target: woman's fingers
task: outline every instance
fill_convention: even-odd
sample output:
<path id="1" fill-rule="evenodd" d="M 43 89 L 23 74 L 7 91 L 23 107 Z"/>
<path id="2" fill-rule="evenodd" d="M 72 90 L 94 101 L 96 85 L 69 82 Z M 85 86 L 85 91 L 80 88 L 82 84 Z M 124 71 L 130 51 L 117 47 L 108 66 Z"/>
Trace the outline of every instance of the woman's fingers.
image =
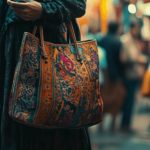
<path id="1" fill-rule="evenodd" d="M 24 8 L 24 9 L 17 8 L 13 8 L 13 11 L 26 14 L 27 13 L 29 13 L 29 9 Z"/>
<path id="2" fill-rule="evenodd" d="M 27 9 L 29 4 L 25 3 L 20 3 L 19 1 L 19 3 L 8 0 L 7 1 L 8 5 L 10 5 L 13 9 L 14 12 L 20 17 L 25 20 L 29 19 L 27 17 L 28 12 L 29 14 L 29 10 Z"/>
<path id="3" fill-rule="evenodd" d="M 33 20 L 40 19 L 42 15 L 43 11 L 41 3 L 37 2 L 38 1 L 33 1 L 29 3 L 26 3 L 14 2 L 10 0 L 7 0 L 8 5 L 10 5 L 13 9 L 14 12 L 20 17 L 26 21 L 31 20 Z"/>
<path id="4" fill-rule="evenodd" d="M 29 4 L 28 3 L 14 2 L 10 0 L 7 0 L 8 5 L 12 7 L 13 8 L 26 8 Z"/>

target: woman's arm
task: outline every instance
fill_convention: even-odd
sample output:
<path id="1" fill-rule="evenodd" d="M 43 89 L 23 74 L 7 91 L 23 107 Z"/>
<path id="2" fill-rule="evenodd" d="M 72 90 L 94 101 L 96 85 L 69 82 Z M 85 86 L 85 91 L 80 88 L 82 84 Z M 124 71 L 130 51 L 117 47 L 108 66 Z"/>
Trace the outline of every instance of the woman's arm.
<path id="1" fill-rule="evenodd" d="M 84 15 L 86 7 L 86 0 L 47 0 L 44 2 L 38 3 L 40 2 L 34 1 L 29 2 L 31 3 L 22 3 L 14 2 L 10 0 L 7 0 L 8 4 L 9 5 L 13 8 L 14 12 L 20 17 L 26 21 L 42 19 L 42 24 L 47 25 L 58 25 L 62 23 L 66 22 L 74 18 L 80 17 Z"/>
<path id="2" fill-rule="evenodd" d="M 49 2 L 44 3 L 40 3 L 42 4 L 43 12 L 42 18 L 44 25 L 48 24 L 50 25 L 54 25 L 54 24 L 58 25 L 65 22 L 69 21 L 69 20 L 83 16 L 85 14 L 86 6 L 86 0 L 51 0 L 51 1 L 49 0 Z"/>

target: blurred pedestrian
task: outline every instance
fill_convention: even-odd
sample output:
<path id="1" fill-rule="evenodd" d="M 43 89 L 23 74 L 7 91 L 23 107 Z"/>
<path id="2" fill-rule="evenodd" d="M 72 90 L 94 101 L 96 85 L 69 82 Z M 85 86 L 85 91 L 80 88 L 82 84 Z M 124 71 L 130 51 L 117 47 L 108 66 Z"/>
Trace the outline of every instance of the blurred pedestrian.
<path id="1" fill-rule="evenodd" d="M 107 55 L 108 69 L 109 80 L 112 82 L 114 82 L 122 80 L 123 74 L 123 69 L 122 64 L 120 60 L 120 53 L 122 46 L 122 44 L 120 40 L 117 35 L 118 33 L 119 28 L 119 24 L 118 24 L 114 22 L 111 22 L 109 23 L 108 32 L 102 39 L 98 40 L 98 46 L 99 46 L 103 47 L 106 51 Z"/>
<path id="2" fill-rule="evenodd" d="M 107 70 L 108 71 L 104 72 L 105 80 L 105 82 L 101 89 L 101 93 L 104 101 L 104 113 L 111 113 L 113 116 L 113 120 L 112 129 L 114 129 L 115 120 L 115 116 L 117 115 L 121 108 L 125 97 L 126 92 L 125 88 L 123 84 L 123 66 L 120 59 L 120 52 L 122 48 L 122 44 L 119 38 L 118 39 L 119 24 L 118 24 L 114 22 L 110 22 L 109 25 L 108 29 L 108 33 L 100 40 L 98 40 L 98 45 L 105 49 L 106 50 L 107 58 Z"/>
<path id="3" fill-rule="evenodd" d="M 144 64 L 147 62 L 145 57 L 142 53 L 141 49 L 140 48 L 140 44 L 141 38 L 140 33 L 141 27 L 140 22 L 137 21 L 139 20 L 132 20 L 130 24 L 130 31 L 122 36 L 121 39 L 123 44 L 123 48 L 121 52 L 121 59 L 124 64 L 125 72 L 125 84 L 127 91 L 127 95 L 124 103 L 123 110 L 123 115 L 121 127 L 123 131 L 131 131 L 130 126 L 131 122 L 131 118 L 132 110 L 134 105 L 135 97 L 135 93 L 140 80 L 142 77 L 144 73 L 145 69 L 145 67 L 143 67 L 143 63 Z"/>

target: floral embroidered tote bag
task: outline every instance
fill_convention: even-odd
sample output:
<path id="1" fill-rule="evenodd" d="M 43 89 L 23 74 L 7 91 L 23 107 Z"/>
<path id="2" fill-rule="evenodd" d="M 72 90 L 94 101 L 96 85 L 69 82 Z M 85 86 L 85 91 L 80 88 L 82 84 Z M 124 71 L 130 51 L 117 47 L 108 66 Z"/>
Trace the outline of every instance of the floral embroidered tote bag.
<path id="1" fill-rule="evenodd" d="M 73 27 L 71 22 L 68 22 L 66 25 L 72 40 L 72 44 L 54 44 L 49 42 L 45 42 L 44 39 L 43 30 L 42 26 L 39 27 L 40 31 L 40 40 L 35 36 L 36 30 L 36 26 L 34 29 L 33 34 L 25 32 L 23 38 L 18 63 L 15 72 L 11 91 L 9 101 L 9 115 L 15 120 L 20 123 L 31 126 L 39 128 L 49 129 L 56 128 L 71 128 L 73 129 L 91 126 L 101 122 L 103 113 L 103 104 L 100 93 L 99 76 L 99 61 L 98 56 L 97 45 L 95 40 L 81 42 L 77 42 L 76 39 Z"/>

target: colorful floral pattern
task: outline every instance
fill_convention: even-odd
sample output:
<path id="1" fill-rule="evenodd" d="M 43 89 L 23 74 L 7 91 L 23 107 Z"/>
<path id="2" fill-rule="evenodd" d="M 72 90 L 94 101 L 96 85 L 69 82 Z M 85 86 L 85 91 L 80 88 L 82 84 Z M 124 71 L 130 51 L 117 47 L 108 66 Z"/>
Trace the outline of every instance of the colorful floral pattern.
<path id="1" fill-rule="evenodd" d="M 76 52 L 74 47 L 70 44 L 59 45 L 45 42 L 45 48 L 47 53 L 49 57 L 47 59 L 43 59 L 41 55 L 41 47 L 39 41 L 36 37 L 29 33 L 25 33 L 22 44 L 19 61 L 15 71 L 14 80 L 10 96 L 9 105 L 9 115 L 16 120 L 25 124 L 38 127 L 45 128 L 76 128 L 87 127 L 98 123 L 102 120 L 103 108 L 103 104 L 100 93 L 99 82 L 99 63 L 97 50 L 97 46 L 95 40 L 91 41 L 78 43 L 79 52 L 82 60 L 77 62 L 76 57 Z"/>

